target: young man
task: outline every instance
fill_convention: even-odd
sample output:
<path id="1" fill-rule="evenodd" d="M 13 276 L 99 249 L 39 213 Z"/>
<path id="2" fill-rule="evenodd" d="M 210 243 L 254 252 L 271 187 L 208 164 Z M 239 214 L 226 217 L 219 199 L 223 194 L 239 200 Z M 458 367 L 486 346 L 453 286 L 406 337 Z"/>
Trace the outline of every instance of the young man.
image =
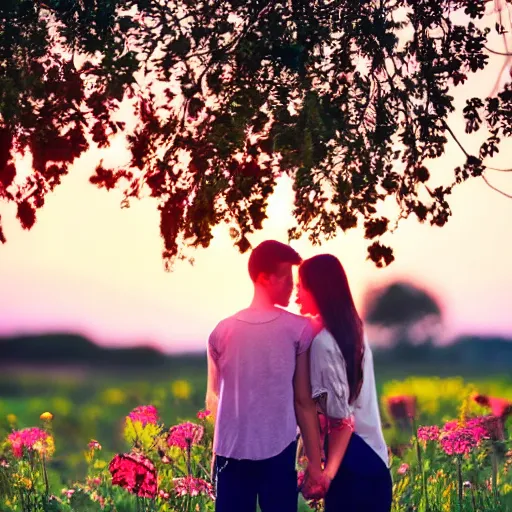
<path id="1" fill-rule="evenodd" d="M 206 404 L 215 416 L 214 457 L 214 476 L 216 484 L 216 512 L 255 512 L 257 500 L 262 512 L 296 512 L 298 507 L 297 476 L 295 469 L 297 422 L 301 430 L 306 453 L 309 458 L 308 479 L 321 482 L 320 443 L 316 407 L 311 397 L 308 351 L 313 337 L 313 330 L 310 321 L 275 306 L 287 307 L 293 290 L 292 266 L 301 263 L 300 255 L 289 246 L 269 239 L 254 249 L 249 259 L 248 270 L 254 286 L 254 297 L 249 307 L 220 322 L 211 334 L 208 343 L 208 387 Z"/>

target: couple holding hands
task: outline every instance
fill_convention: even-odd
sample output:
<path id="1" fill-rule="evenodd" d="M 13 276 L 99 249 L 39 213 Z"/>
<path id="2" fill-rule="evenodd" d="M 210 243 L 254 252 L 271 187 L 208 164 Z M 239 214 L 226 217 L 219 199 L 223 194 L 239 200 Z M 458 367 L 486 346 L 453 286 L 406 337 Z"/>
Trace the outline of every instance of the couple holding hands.
<path id="1" fill-rule="evenodd" d="M 213 476 L 216 488 L 216 512 L 256 512 L 258 502 L 261 512 L 297 512 L 299 489 L 306 499 L 325 498 L 325 512 L 390 512 L 392 499 L 392 486 L 387 449 L 382 433 L 371 350 L 364 337 L 363 326 L 355 307 L 345 271 L 337 258 L 329 254 L 319 255 L 303 261 L 293 247 L 269 239 L 256 247 L 250 255 L 248 269 L 254 288 L 254 297 L 249 307 L 220 322 L 210 335 L 208 342 L 208 385 L 206 403 L 215 419 Z M 302 317 L 281 309 L 288 306 L 294 288 L 292 267 L 299 264 L 297 298 Z M 298 488 L 296 465 L 299 426 L 301 442 L 308 464 L 304 478 Z"/>

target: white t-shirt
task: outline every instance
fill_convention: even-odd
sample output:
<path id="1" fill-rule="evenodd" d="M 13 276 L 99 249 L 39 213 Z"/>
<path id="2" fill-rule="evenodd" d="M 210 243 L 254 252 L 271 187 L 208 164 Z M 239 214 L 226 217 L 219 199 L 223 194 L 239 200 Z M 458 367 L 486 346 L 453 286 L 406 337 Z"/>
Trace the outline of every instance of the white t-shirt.
<path id="1" fill-rule="evenodd" d="M 354 417 L 355 431 L 381 458 L 388 467 L 389 465 L 388 450 L 383 436 L 375 380 L 372 352 L 365 337 L 365 347 L 363 363 L 363 383 L 359 396 L 351 406 L 348 402 L 349 390 L 345 360 L 336 341 L 329 331 L 323 328 L 314 339 L 311 346 L 311 379 L 313 399 L 326 394 L 326 415 L 332 418 L 341 419 Z"/>

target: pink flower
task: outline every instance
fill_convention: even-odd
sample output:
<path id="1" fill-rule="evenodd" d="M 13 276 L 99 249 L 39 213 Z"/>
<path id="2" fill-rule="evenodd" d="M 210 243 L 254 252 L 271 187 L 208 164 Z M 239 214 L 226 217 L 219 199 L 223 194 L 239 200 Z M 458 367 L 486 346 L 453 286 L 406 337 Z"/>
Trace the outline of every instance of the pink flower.
<path id="1" fill-rule="evenodd" d="M 89 450 L 101 450 L 102 448 L 101 444 L 97 441 L 93 439 L 88 443 Z"/>
<path id="2" fill-rule="evenodd" d="M 397 473 L 401 475 L 405 475 L 409 470 L 409 465 L 406 463 L 402 463 L 399 468 L 398 467 Z"/>
<path id="3" fill-rule="evenodd" d="M 488 437 L 487 431 L 477 422 L 471 422 L 471 419 L 469 424 L 463 425 L 455 421 L 447 422 L 440 433 L 439 440 L 441 447 L 446 454 L 451 455 L 463 455 L 467 454 L 483 440 Z"/>
<path id="4" fill-rule="evenodd" d="M 422 441 L 436 441 L 439 439 L 440 429 L 436 424 L 432 426 L 423 426 L 418 428 L 417 435 L 418 439 Z"/>
<path id="5" fill-rule="evenodd" d="M 158 424 L 159 418 L 158 411 L 155 406 L 151 405 L 144 406 L 139 406 L 132 410 L 128 416 L 131 420 L 139 422 L 144 426 L 148 424 Z"/>
<path id="6" fill-rule="evenodd" d="M 209 410 L 203 410 L 205 411 L 200 411 L 197 413 L 197 417 L 199 420 L 203 420 L 207 418 L 211 415 L 211 411 Z"/>
<path id="7" fill-rule="evenodd" d="M 62 489 L 62 494 L 63 494 L 69 499 L 71 499 L 72 495 L 76 492 L 75 491 L 74 489 Z"/>
<path id="8" fill-rule="evenodd" d="M 297 474 L 298 482 L 298 487 L 301 488 L 304 482 L 305 478 L 305 472 L 304 470 L 300 470 Z"/>
<path id="9" fill-rule="evenodd" d="M 95 478 L 88 477 L 87 480 L 87 484 L 91 487 L 99 486 L 101 483 L 101 477 L 93 477 Z"/>
<path id="10" fill-rule="evenodd" d="M 489 415 L 469 419 L 467 422 L 467 426 L 473 429 L 474 434 L 479 440 L 484 439 L 503 440 L 505 436 L 502 419 L 493 415 Z"/>
<path id="11" fill-rule="evenodd" d="M 171 427 L 168 434 L 167 441 L 168 446 L 176 446 L 183 449 L 187 449 L 194 444 L 199 444 L 203 436 L 204 428 L 200 425 L 189 422 L 187 422 Z"/>
<path id="12" fill-rule="evenodd" d="M 24 448 L 30 451 L 36 451 L 43 454 L 51 454 L 53 451 L 53 438 L 44 430 L 37 427 L 33 427 L 17 431 L 13 431 L 7 438 L 10 444 L 14 456 L 18 458 L 22 457 Z"/>
<path id="13" fill-rule="evenodd" d="M 143 455 L 136 453 L 130 453 L 126 454 L 119 454 L 114 457 L 109 465 L 109 470 L 112 476 L 112 485 L 118 485 L 124 488 L 140 497 L 154 498 L 157 493 L 157 472 L 154 463 Z"/>
<path id="14" fill-rule="evenodd" d="M 443 431 L 447 432 L 448 431 L 452 431 L 457 430 L 460 426 L 460 422 L 457 420 L 452 420 L 447 422 L 446 422 L 443 428 Z"/>
<path id="15" fill-rule="evenodd" d="M 170 498 L 170 493 L 162 489 L 160 489 L 158 493 L 158 497 L 162 499 L 167 500 Z"/>
<path id="16" fill-rule="evenodd" d="M 207 495 L 211 500 L 215 499 L 213 491 L 212 485 L 205 481 L 201 479 L 192 477 L 191 475 L 186 477 L 178 478 L 173 479 L 174 489 L 174 493 L 179 496 L 191 495 L 189 496 Z"/>

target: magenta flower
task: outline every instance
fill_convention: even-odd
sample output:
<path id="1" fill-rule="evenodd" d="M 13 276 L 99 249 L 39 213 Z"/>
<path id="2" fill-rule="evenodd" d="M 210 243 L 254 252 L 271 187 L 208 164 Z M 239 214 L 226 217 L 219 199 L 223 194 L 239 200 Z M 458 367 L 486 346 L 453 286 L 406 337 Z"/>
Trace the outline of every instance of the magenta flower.
<path id="1" fill-rule="evenodd" d="M 443 428 L 444 433 L 445 432 L 449 431 L 453 431 L 459 428 L 460 426 L 460 422 L 457 420 L 452 420 L 447 422 L 446 422 Z"/>
<path id="2" fill-rule="evenodd" d="M 205 411 L 200 411 L 197 413 L 197 417 L 199 420 L 203 420 L 207 418 L 211 415 L 211 411 L 209 410 L 203 410 Z"/>
<path id="3" fill-rule="evenodd" d="M 13 431 L 7 438 L 11 446 L 12 452 L 15 457 L 20 458 L 23 456 L 23 450 L 24 448 L 30 451 L 36 451 L 43 454 L 51 455 L 54 449 L 53 438 L 44 430 L 37 427 L 33 427 L 17 431 Z"/>
<path id="4" fill-rule="evenodd" d="M 481 439 L 503 440 L 505 436 L 502 419 L 493 415 L 489 415 L 469 419 L 467 422 L 467 426 L 473 429 L 475 436 Z"/>
<path id="5" fill-rule="evenodd" d="M 155 406 L 151 405 L 143 405 L 139 406 L 132 410 L 128 416 L 131 420 L 139 422 L 144 426 L 148 424 L 157 424 L 159 420 L 159 416 L 158 411 Z"/>
<path id="6" fill-rule="evenodd" d="M 204 428 L 200 425 L 189 422 L 186 422 L 170 428 L 167 438 L 167 442 L 168 446 L 175 446 L 185 450 L 194 444 L 199 444 L 203 436 Z"/>
<path id="7" fill-rule="evenodd" d="M 179 496 L 183 496 L 188 495 L 192 496 L 205 495 L 211 499 L 215 499 L 212 485 L 209 483 L 199 478 L 195 478 L 191 476 L 186 477 L 178 478 L 173 479 L 174 489 L 174 493 Z"/>
<path id="8" fill-rule="evenodd" d="M 474 448 L 484 439 L 488 438 L 488 434 L 485 428 L 477 421 L 470 421 L 464 425 L 455 421 L 451 421 L 446 423 L 441 432 L 439 438 L 440 445 L 444 452 L 449 455 L 463 455 L 467 454 Z"/>
<path id="9" fill-rule="evenodd" d="M 112 476 L 112 485 L 118 485 L 123 488 L 140 497 L 151 498 L 155 498 L 157 494 L 157 472 L 155 466 L 151 460 L 141 454 L 135 453 L 130 453 L 126 454 L 119 454 L 114 457 L 109 465 L 109 470 Z"/>
<path id="10" fill-rule="evenodd" d="M 440 431 L 439 427 L 436 424 L 431 426 L 422 426 L 418 428 L 417 435 L 418 440 L 425 441 L 436 441 L 439 439 Z"/>

